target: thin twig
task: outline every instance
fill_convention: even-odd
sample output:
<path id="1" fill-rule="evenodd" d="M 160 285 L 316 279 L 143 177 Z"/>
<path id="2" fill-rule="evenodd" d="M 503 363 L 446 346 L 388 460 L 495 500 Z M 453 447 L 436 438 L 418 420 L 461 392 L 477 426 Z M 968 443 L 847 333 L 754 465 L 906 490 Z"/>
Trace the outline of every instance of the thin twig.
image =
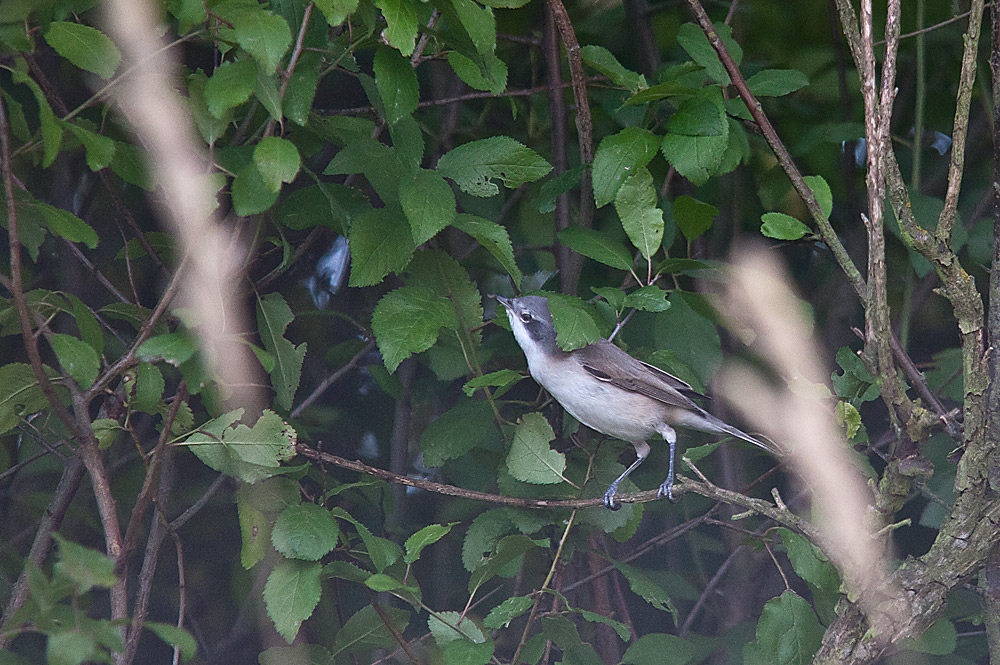
<path id="1" fill-rule="evenodd" d="M 295 419 L 317 399 L 321 396 L 323 392 L 350 371 L 374 348 L 375 344 L 374 340 L 371 340 L 344 365 L 324 379 L 290 414 L 290 419 Z"/>

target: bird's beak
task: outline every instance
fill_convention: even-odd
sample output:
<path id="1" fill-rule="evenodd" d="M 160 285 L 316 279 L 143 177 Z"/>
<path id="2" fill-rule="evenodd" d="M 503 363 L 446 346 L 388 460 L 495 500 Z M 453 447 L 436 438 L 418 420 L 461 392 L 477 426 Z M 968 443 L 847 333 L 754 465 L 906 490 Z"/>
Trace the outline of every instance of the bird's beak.
<path id="1" fill-rule="evenodd" d="M 502 305 L 508 310 L 512 309 L 511 299 L 502 296 L 496 295 L 491 295 L 490 297 L 494 298 Z"/>

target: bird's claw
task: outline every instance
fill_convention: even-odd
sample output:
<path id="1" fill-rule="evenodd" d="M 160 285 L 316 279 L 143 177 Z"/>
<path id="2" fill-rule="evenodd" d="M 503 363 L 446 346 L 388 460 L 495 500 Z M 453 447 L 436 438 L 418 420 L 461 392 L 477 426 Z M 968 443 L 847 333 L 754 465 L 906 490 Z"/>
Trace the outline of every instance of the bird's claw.
<path id="1" fill-rule="evenodd" d="M 621 504 L 616 504 L 614 500 L 617 490 L 616 486 L 611 486 L 606 492 L 603 498 L 603 502 L 606 508 L 613 511 L 621 510 Z"/>
<path id="2" fill-rule="evenodd" d="M 671 482 L 665 482 L 658 488 L 657 496 L 661 498 L 666 496 L 668 500 L 672 503 L 676 503 L 680 498 L 674 496 L 672 491 L 673 483 Z"/>

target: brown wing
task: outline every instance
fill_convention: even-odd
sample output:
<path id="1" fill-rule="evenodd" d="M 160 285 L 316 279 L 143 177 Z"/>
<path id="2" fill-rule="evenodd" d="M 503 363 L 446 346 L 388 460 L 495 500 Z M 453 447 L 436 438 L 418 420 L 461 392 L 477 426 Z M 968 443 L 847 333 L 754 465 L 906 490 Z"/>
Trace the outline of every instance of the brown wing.
<path id="1" fill-rule="evenodd" d="M 628 391 L 642 394 L 669 405 L 687 409 L 700 409 L 684 392 L 698 395 L 687 383 L 659 369 L 635 359 L 610 342 L 602 340 L 577 351 L 575 355 L 584 370 L 599 380 L 604 381 Z"/>

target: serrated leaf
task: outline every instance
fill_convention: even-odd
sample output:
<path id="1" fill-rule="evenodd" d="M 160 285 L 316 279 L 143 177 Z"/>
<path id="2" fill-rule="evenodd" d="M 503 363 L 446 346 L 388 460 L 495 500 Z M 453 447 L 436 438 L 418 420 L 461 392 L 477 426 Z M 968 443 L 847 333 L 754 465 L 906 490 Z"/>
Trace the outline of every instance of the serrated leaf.
<path id="1" fill-rule="evenodd" d="M 249 161 L 238 171 L 232 183 L 231 192 L 234 212 L 239 216 L 245 217 L 263 212 L 271 208 L 277 199 L 278 193 L 269 183 L 254 161 Z"/>
<path id="2" fill-rule="evenodd" d="M 405 269 L 416 248 L 409 230 L 400 215 L 387 208 L 377 208 L 359 216 L 352 222 L 349 234 L 349 242 L 352 261 L 349 285 L 353 287 L 370 286 L 378 283 L 391 272 L 399 272 Z"/>
<path id="3" fill-rule="evenodd" d="M 75 123 L 61 121 L 63 126 L 67 128 L 84 146 L 87 164 L 92 171 L 98 171 L 110 165 L 115 151 L 115 143 L 113 139 L 95 133 Z"/>
<path id="4" fill-rule="evenodd" d="M 840 579 L 836 568 L 823 553 L 803 536 L 783 527 L 777 529 L 787 553 L 790 562 L 797 575 L 807 582 L 814 588 L 830 592 L 836 592 L 840 586 Z"/>
<path id="5" fill-rule="evenodd" d="M 642 636 L 628 647 L 622 659 L 622 665 L 685 665 L 694 659 L 696 652 L 695 646 L 690 642 L 678 636 L 668 634 L 654 633 Z"/>
<path id="6" fill-rule="evenodd" d="M 395 637 L 371 605 L 367 605 L 347 620 L 337 634 L 334 642 L 335 647 L 332 653 L 334 657 L 343 652 L 348 652 L 361 654 L 368 653 L 375 649 L 383 649 L 399 647 Z M 409 612 L 400 608 L 388 606 L 381 608 L 399 635 L 405 631 L 410 617 Z"/>
<path id="7" fill-rule="evenodd" d="M 623 244 L 614 238 L 608 233 L 592 229 L 586 229 L 575 227 L 571 227 L 558 232 L 559 243 L 582 255 L 620 270 L 630 271 L 632 263 L 632 258 Z"/>
<path id="8" fill-rule="evenodd" d="M 322 56 L 318 53 L 310 51 L 301 53 L 297 64 L 289 79 L 282 102 L 285 116 L 300 126 L 306 126 L 309 119 L 318 83 Z"/>
<path id="9" fill-rule="evenodd" d="M 500 605 L 492 609 L 483 621 L 483 626 L 494 630 L 507 627 L 512 620 L 522 615 L 530 609 L 533 603 L 531 596 L 518 596 L 505 599 Z"/>
<path id="10" fill-rule="evenodd" d="M 489 197 L 499 193 L 499 189 L 493 179 L 498 179 L 508 188 L 516 188 L 527 182 L 531 182 L 541 179 L 552 169 L 551 165 L 535 152 L 512 138 L 505 136 L 497 136 L 470 142 L 457 147 L 442 156 L 437 165 L 438 173 L 455 181 L 463 191 L 474 196 Z"/>
<path id="11" fill-rule="evenodd" d="M 271 531 L 272 519 L 253 502 L 252 494 L 259 486 L 244 484 L 239 487 L 237 494 L 237 506 L 242 545 L 240 557 L 241 565 L 245 570 L 249 570 L 262 560 L 271 550 Z"/>
<path id="12" fill-rule="evenodd" d="M 548 305 L 554 321 L 554 325 L 557 333 L 557 342 L 564 351 L 570 351 L 597 341 L 601 336 L 596 323 L 590 312 L 589 308 L 581 299 L 560 294 L 548 294 Z"/>
<path id="13" fill-rule="evenodd" d="M 659 312 L 667 310 L 672 304 L 666 300 L 669 293 L 654 285 L 639 288 L 625 296 L 623 306 L 653 312 Z"/>
<path id="14" fill-rule="evenodd" d="M 520 286 L 523 279 L 523 275 L 516 263 L 511 242 L 507 230 L 499 224 L 473 215 L 459 213 L 452 222 L 455 227 L 474 238 L 488 251 L 492 254 L 511 277 L 516 288 Z"/>
<path id="15" fill-rule="evenodd" d="M 161 370 L 151 363 L 140 361 L 136 367 L 135 382 L 135 391 L 129 403 L 133 409 L 156 415 L 162 408 L 162 396 L 166 385 Z"/>
<path id="16" fill-rule="evenodd" d="M 247 101 L 255 88 L 257 77 L 257 64 L 253 59 L 245 58 L 240 60 L 223 63 L 206 82 L 204 88 L 205 101 L 209 111 L 214 117 L 221 119 L 227 111 Z"/>
<path id="17" fill-rule="evenodd" d="M 702 89 L 695 95 L 681 102 L 676 113 L 668 123 L 668 132 L 663 138 L 660 148 L 665 158 L 674 166 L 678 173 L 699 186 L 705 183 L 721 164 L 729 143 L 729 125 L 726 119 L 721 90 L 716 85 Z"/>
<path id="18" fill-rule="evenodd" d="M 365 545 L 372 563 L 377 571 L 381 572 L 394 563 L 403 555 L 402 548 L 397 544 L 389 540 L 374 535 L 367 527 L 341 508 L 335 507 L 329 511 L 335 517 L 348 521 L 354 526 Z"/>
<path id="19" fill-rule="evenodd" d="M 258 331 L 266 350 L 275 356 L 275 366 L 269 373 L 272 385 L 275 390 L 277 406 L 289 411 L 300 380 L 302 365 L 307 348 L 306 342 L 295 345 L 284 337 L 288 325 L 294 320 L 294 316 L 281 294 L 276 292 L 265 295 L 258 300 L 257 317 Z"/>
<path id="20" fill-rule="evenodd" d="M 12 363 L 0 367 L 0 433 L 6 432 L 16 426 L 20 416 L 31 414 L 48 406 L 48 401 L 41 389 L 30 366 L 26 364 Z"/>
<path id="21" fill-rule="evenodd" d="M 671 598 L 662 587 L 652 581 L 641 569 L 625 564 L 613 562 L 629 583 L 631 590 L 657 609 L 671 613 L 676 621 L 678 614 Z"/>
<path id="22" fill-rule="evenodd" d="M 504 369 L 474 378 L 466 382 L 463 386 L 463 391 L 470 398 L 477 389 L 487 387 L 496 387 L 499 389 L 493 393 L 494 399 L 498 398 L 517 383 L 525 378 L 521 373 L 512 370 Z"/>
<path id="23" fill-rule="evenodd" d="M 715 218 L 720 213 L 716 207 L 686 195 L 682 195 L 677 197 L 673 203 L 673 210 L 675 222 L 689 242 L 695 240 L 710 228 Z"/>
<path id="24" fill-rule="evenodd" d="M 615 209 L 630 240 L 648 260 L 658 251 L 663 237 L 664 227 L 663 212 L 657 206 L 657 194 L 651 175 L 647 169 L 641 167 L 625 180 L 615 197 Z"/>
<path id="25" fill-rule="evenodd" d="M 263 591 L 263 596 L 268 615 L 272 620 L 277 631 L 289 644 L 293 641 L 303 621 L 311 616 L 320 599 L 321 592 L 320 579 L 321 565 L 317 562 L 282 559 L 275 566 L 269 575 Z"/>
<path id="26" fill-rule="evenodd" d="M 656 154 L 658 144 L 661 139 L 649 131 L 638 127 L 627 127 L 616 134 L 610 135 L 602 139 L 595 153 L 592 172 L 593 189 L 596 206 L 601 207 L 613 201 L 620 187 L 638 169 L 646 166 Z"/>
<path id="27" fill-rule="evenodd" d="M 97 378 L 100 368 L 100 359 L 92 347 L 78 338 L 66 334 L 52 333 L 50 342 L 62 368 L 84 389 L 89 388 Z"/>
<path id="28" fill-rule="evenodd" d="M 527 551 L 537 546 L 533 540 L 523 535 L 513 535 L 502 538 L 497 544 L 495 554 L 476 566 L 471 575 L 468 586 L 469 593 L 473 595 L 478 588 L 498 574 L 500 570 L 518 558 Z"/>
<path id="29" fill-rule="evenodd" d="M 401 118 L 408 117 L 417 109 L 419 98 L 419 91 L 417 78 L 410 61 L 394 49 L 381 47 L 376 50 L 373 65 L 376 85 L 384 107 L 387 123 L 394 126 Z"/>
<path id="30" fill-rule="evenodd" d="M 764 236 L 781 240 L 797 240 L 811 233 L 810 228 L 805 224 L 799 220 L 786 214 L 778 212 L 768 212 L 761 216 L 762 223 L 761 232 Z"/>
<path id="31" fill-rule="evenodd" d="M 317 0 L 315 4 L 321 10 L 330 26 L 335 27 L 339 26 L 346 18 L 357 10 L 359 4 L 358 0 Z"/>
<path id="32" fill-rule="evenodd" d="M 521 481 L 536 484 L 553 484 L 562 482 L 566 464 L 565 455 L 550 448 L 549 443 L 556 437 L 546 418 L 539 413 L 530 413 L 525 415 L 515 430 L 514 439 L 506 459 L 507 468 L 513 477 Z"/>
<path id="33" fill-rule="evenodd" d="M 420 245 L 429 240 L 453 221 L 456 215 L 456 205 L 453 191 L 446 181 L 435 172 L 419 168 L 411 177 L 405 178 L 400 182 L 399 199 L 404 212 L 410 223 L 411 231 L 415 244 Z"/>
<path id="34" fill-rule="evenodd" d="M 72 242 L 83 242 L 87 247 L 94 249 L 98 244 L 98 236 L 91 226 L 67 210 L 39 201 L 33 201 L 30 205 L 40 212 L 49 230 L 55 235 L 63 238 Z"/>
<path id="35" fill-rule="evenodd" d="M 12 78 L 15 83 L 27 85 L 34 96 L 38 106 L 41 135 L 43 140 L 43 151 L 42 166 L 46 168 L 51 165 L 60 150 L 63 133 L 62 127 L 56 118 L 46 97 L 40 86 L 29 76 L 27 64 L 23 58 L 17 58 L 12 73 Z"/>
<path id="36" fill-rule="evenodd" d="M 337 546 L 339 535 L 339 526 L 328 510 L 321 506 L 310 503 L 303 503 L 286 508 L 275 521 L 271 536 L 272 545 L 288 558 L 317 561 Z"/>
<path id="37" fill-rule="evenodd" d="M 695 93 L 696 89 L 691 88 L 675 80 L 669 80 L 639 91 L 632 95 L 622 106 L 629 106 L 646 105 L 663 99 L 667 99 L 677 97 L 687 97 Z"/>
<path id="38" fill-rule="evenodd" d="M 116 584 L 117 578 L 114 573 L 115 562 L 108 556 L 101 552 L 78 544 L 68 540 L 59 534 L 52 535 L 58 543 L 59 551 L 58 558 L 55 564 L 55 572 L 74 583 L 78 594 L 86 594 L 92 587 L 109 588 Z"/>
<path id="39" fill-rule="evenodd" d="M 441 328 L 458 329 L 458 321 L 454 310 L 447 299 L 439 296 L 426 287 L 404 286 L 385 295 L 376 306 L 372 319 L 372 328 L 387 369 L 392 373 L 403 360 L 413 354 L 427 350 L 436 342 Z"/>
<path id="40" fill-rule="evenodd" d="M 415 6 L 412 0 L 375 0 L 375 4 L 381 11 L 386 20 L 387 27 L 384 33 L 386 40 L 404 56 L 410 56 L 414 51 L 417 32 L 417 19 Z"/>
<path id="41" fill-rule="evenodd" d="M 192 357 L 196 351 L 196 347 L 189 337 L 183 333 L 177 332 L 158 335 L 150 338 L 140 345 L 136 353 L 139 358 L 148 362 L 152 362 L 161 359 L 174 366 L 178 366 Z"/>
<path id="42" fill-rule="evenodd" d="M 417 561 L 422 550 L 426 547 L 436 542 L 448 534 L 451 530 L 455 523 L 445 525 L 441 524 L 432 524 L 422 528 L 405 540 L 404 546 L 406 551 L 403 559 L 405 563 L 411 564 Z"/>
<path id="43" fill-rule="evenodd" d="M 823 177 L 819 176 L 805 176 L 803 179 L 813 192 L 815 196 L 823 214 L 828 218 L 832 212 L 833 201 L 831 189 Z"/>
<path id="44" fill-rule="evenodd" d="M 580 48 L 580 54 L 583 62 L 605 75 L 615 84 L 626 88 L 633 93 L 646 86 L 646 80 L 644 76 L 631 71 L 622 66 L 611 52 L 602 46 L 588 45 Z"/>
<path id="45" fill-rule="evenodd" d="M 233 424 L 242 416 L 243 409 L 237 409 L 209 422 L 201 427 L 181 444 L 190 448 L 205 464 L 218 471 L 252 484 L 289 470 L 280 463 L 295 456 L 296 431 L 272 411 L 266 410 L 252 428 Z"/>
<path id="46" fill-rule="evenodd" d="M 808 77 L 803 73 L 797 70 L 771 69 L 764 69 L 747 79 L 747 84 L 751 92 L 756 96 L 781 96 L 789 94 L 804 87 L 809 84 Z"/>
<path id="47" fill-rule="evenodd" d="M 479 55 L 488 58 L 493 56 L 496 48 L 496 28 L 494 15 L 490 7 L 481 7 L 472 0 L 452 0 L 451 4 L 459 21 L 472 42 Z"/>
<path id="48" fill-rule="evenodd" d="M 485 75 L 476 62 L 457 51 L 450 51 L 448 55 L 448 61 L 452 68 L 462 81 L 476 90 L 488 91 L 498 96 L 504 92 L 507 86 L 508 74 L 508 67 L 503 61 L 496 57 L 489 58 L 487 64 L 488 68 Z"/>
<path id="49" fill-rule="evenodd" d="M 77 665 L 92 660 L 97 654 L 96 638 L 93 634 L 69 630 L 61 630 L 50 635 L 46 644 L 46 663 L 50 665 Z"/>
<path id="50" fill-rule="evenodd" d="M 59 21 L 50 24 L 44 38 L 56 52 L 77 67 L 93 73 L 105 79 L 112 77 L 121 61 L 121 54 L 112 41 L 98 29 L 82 24 Z"/>
<path id="51" fill-rule="evenodd" d="M 267 185 L 274 192 L 279 192 L 282 183 L 291 183 L 295 178 L 301 166 L 301 160 L 298 150 L 292 142 L 280 137 L 263 137 L 254 149 L 253 160 Z"/>
<path id="52" fill-rule="evenodd" d="M 702 66 L 710 77 L 718 83 L 730 86 L 731 80 L 714 49 L 709 42 L 701 28 L 695 23 L 684 23 L 678 30 L 677 41 L 698 65 Z M 732 36 L 732 27 L 723 23 L 714 23 L 715 30 L 732 57 L 736 65 L 740 64 L 743 54 L 742 49 Z"/>
<path id="53" fill-rule="evenodd" d="M 490 438 L 497 436 L 493 412 L 488 402 L 480 400 L 460 399 L 456 405 L 429 424 L 420 437 L 420 445 L 424 464 L 429 467 L 439 467 L 447 460 L 459 457 Z"/>
<path id="54" fill-rule="evenodd" d="M 486 638 L 478 627 L 468 618 L 463 619 L 462 615 L 458 612 L 452 611 L 431 613 L 428 620 L 428 627 L 439 647 L 443 648 L 454 640 L 467 640 L 477 644 L 485 642 Z"/>
<path id="55" fill-rule="evenodd" d="M 767 601 L 757 625 L 756 634 L 756 644 L 767 662 L 782 665 L 804 665 L 809 662 L 820 645 L 823 630 L 811 606 L 803 599 L 792 591 L 785 591 L 778 597 Z"/>

